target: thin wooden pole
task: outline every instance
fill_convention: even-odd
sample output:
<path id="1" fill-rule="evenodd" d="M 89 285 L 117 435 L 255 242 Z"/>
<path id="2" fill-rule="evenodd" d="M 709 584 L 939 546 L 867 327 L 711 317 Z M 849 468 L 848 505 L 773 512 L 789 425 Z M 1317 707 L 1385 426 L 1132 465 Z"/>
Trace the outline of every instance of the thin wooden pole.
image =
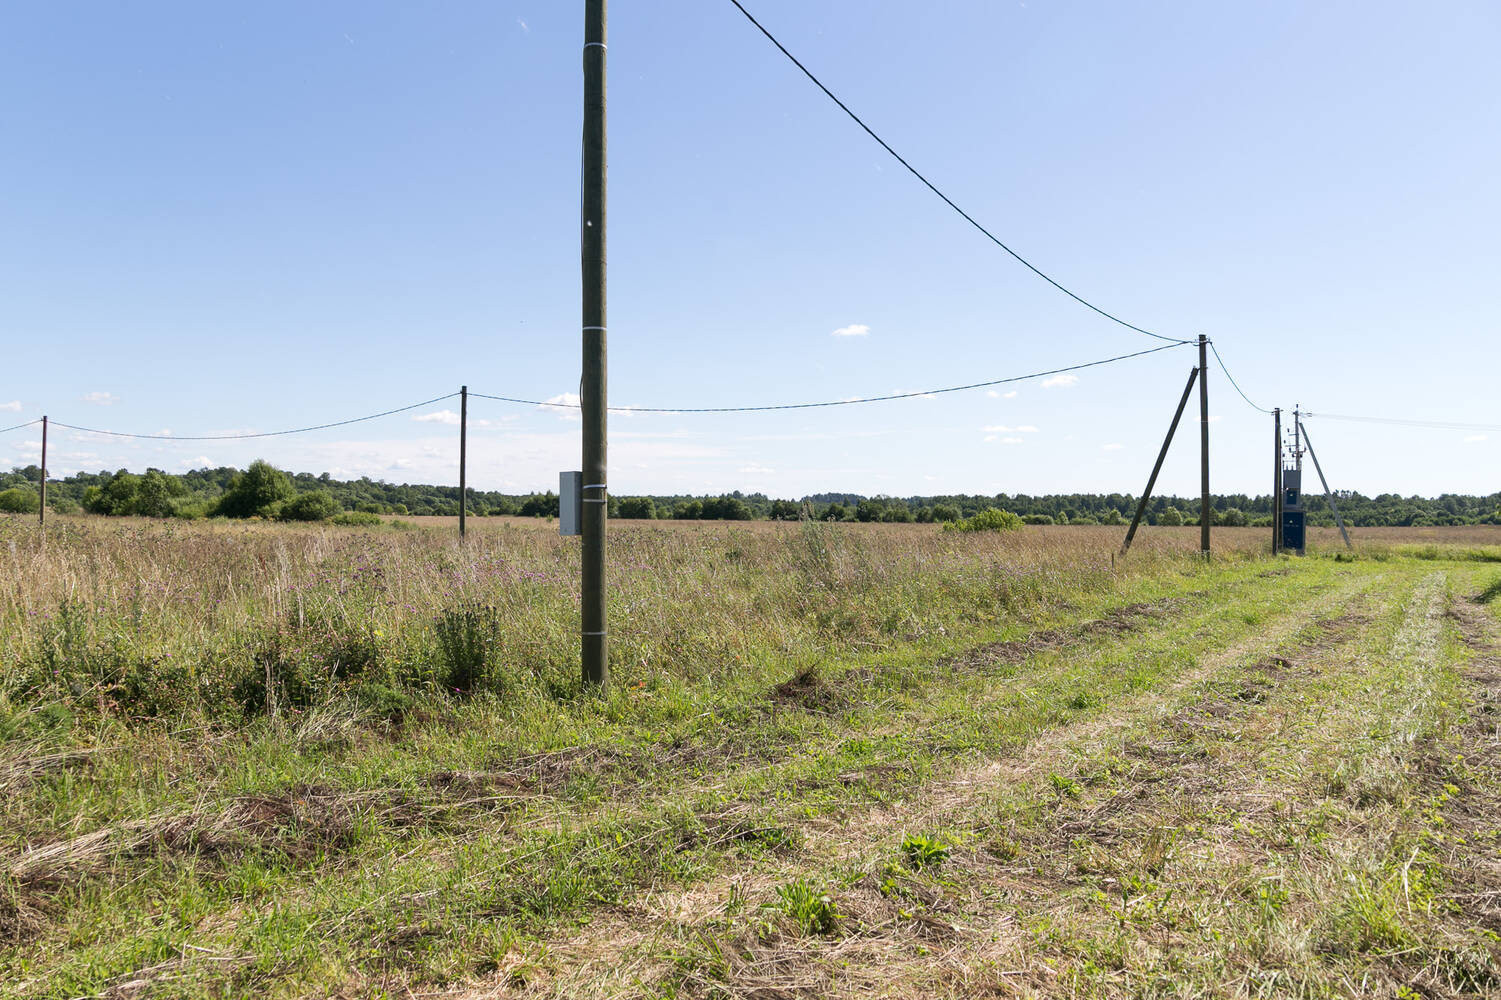
<path id="1" fill-rule="evenodd" d="M 45 526 L 45 514 L 47 502 L 47 458 L 48 436 L 48 418 L 45 414 L 42 418 L 42 436 L 40 482 L 39 489 L 40 496 L 39 513 L 39 524 Z"/>
<path id="2" fill-rule="evenodd" d="M 602 690 L 607 682 L 606 586 L 607 460 L 606 215 L 607 164 L 606 81 L 607 0 L 585 0 L 583 156 L 581 242 L 582 298 L 582 380 L 581 384 L 582 448 L 581 532 L 582 538 L 581 607 L 581 660 L 584 685 Z"/>
<path id="3" fill-rule="evenodd" d="M 1188 380 L 1141 498 L 1120 551 L 1122 558 L 1128 552 L 1153 491 L 1158 476 L 1190 396 L 1195 380 L 1199 373 L 1196 368 L 1191 370 Z"/>
<path id="4" fill-rule="evenodd" d="M 1198 338 L 1201 441 L 1201 552 L 1207 558 L 1211 551 L 1211 525 L 1213 514 L 1210 497 L 1210 448 L 1207 373 L 1207 337 L 1201 333 Z"/>
<path id="5" fill-rule="evenodd" d="M 1281 548 L 1282 514 L 1282 455 L 1281 432 L 1281 408 L 1274 408 L 1274 465 L 1272 515 L 1272 555 L 1278 554 Z"/>
<path id="6" fill-rule="evenodd" d="M 460 442 L 459 471 L 459 533 L 462 539 L 466 534 L 467 494 L 466 469 L 467 437 L 467 385 L 461 387 L 461 419 Z"/>

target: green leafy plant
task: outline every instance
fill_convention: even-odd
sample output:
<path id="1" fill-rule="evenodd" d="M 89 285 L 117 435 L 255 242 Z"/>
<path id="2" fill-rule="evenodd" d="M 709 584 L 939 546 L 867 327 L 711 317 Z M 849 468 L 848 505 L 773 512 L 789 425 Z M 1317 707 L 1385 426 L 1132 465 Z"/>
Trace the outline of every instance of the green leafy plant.
<path id="1" fill-rule="evenodd" d="M 951 852 L 951 846 L 938 837 L 921 834 L 907 834 L 901 845 L 902 853 L 910 867 L 915 870 L 920 870 L 926 867 L 939 865 L 948 858 Z"/>
<path id="2" fill-rule="evenodd" d="M 777 903 L 768 905 L 794 920 L 804 935 L 826 935 L 832 933 L 841 917 L 833 900 L 827 893 L 821 893 L 804 880 L 796 879 L 777 888 Z"/>

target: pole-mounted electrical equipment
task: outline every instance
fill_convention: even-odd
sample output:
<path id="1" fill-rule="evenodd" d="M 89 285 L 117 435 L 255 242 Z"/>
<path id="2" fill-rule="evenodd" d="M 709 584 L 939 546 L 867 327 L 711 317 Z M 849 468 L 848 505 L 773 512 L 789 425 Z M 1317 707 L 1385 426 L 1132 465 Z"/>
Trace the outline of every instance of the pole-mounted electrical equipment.
<path id="1" fill-rule="evenodd" d="M 1301 450 L 1299 436 L 1298 410 L 1294 410 L 1294 440 L 1290 455 L 1285 452 L 1282 457 L 1278 499 L 1280 508 L 1280 549 L 1300 555 L 1306 554 L 1306 512 L 1301 485 Z"/>

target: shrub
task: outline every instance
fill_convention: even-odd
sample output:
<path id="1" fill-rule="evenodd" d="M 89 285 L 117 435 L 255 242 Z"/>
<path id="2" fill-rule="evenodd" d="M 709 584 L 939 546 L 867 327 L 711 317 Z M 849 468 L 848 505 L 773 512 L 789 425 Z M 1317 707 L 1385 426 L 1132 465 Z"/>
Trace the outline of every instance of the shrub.
<path id="1" fill-rule="evenodd" d="M 492 679 L 493 667 L 500 641 L 500 623 L 497 610 L 492 606 L 471 603 L 441 611 L 435 622 L 441 667 L 440 682 L 449 690 L 461 693 L 470 693 L 484 686 Z"/>
<path id="2" fill-rule="evenodd" d="M 1168 507 L 1158 517 L 1156 523 L 1161 526 L 1181 526 L 1184 522 L 1181 514 L 1176 508 Z"/>
<path id="3" fill-rule="evenodd" d="M 39 507 L 38 495 L 31 490 L 18 487 L 0 491 L 0 511 L 15 513 L 35 513 Z"/>
<path id="4" fill-rule="evenodd" d="M 328 491 L 317 490 L 301 494 L 281 505 L 277 515 L 282 521 L 323 521 L 341 513 L 341 506 Z"/>
<path id="5" fill-rule="evenodd" d="M 625 497 L 620 500 L 617 516 L 624 519 L 652 519 L 656 517 L 656 509 L 654 501 L 649 497 Z"/>
<path id="6" fill-rule="evenodd" d="M 1023 517 L 1023 522 L 1028 525 L 1055 525 L 1053 517 L 1043 514 L 1030 514 Z"/>
<path id="7" fill-rule="evenodd" d="M 944 524 L 944 531 L 953 530 L 969 532 L 980 531 L 1018 531 L 1024 526 L 1022 518 L 1011 512 L 992 507 L 978 513 L 972 517 Z"/>
<path id="8" fill-rule="evenodd" d="M 229 489 L 215 506 L 214 513 L 231 518 L 274 517 L 279 512 L 281 504 L 294 496 L 294 489 L 290 477 L 263 460 L 256 460 L 242 473 L 237 474 L 232 481 Z"/>

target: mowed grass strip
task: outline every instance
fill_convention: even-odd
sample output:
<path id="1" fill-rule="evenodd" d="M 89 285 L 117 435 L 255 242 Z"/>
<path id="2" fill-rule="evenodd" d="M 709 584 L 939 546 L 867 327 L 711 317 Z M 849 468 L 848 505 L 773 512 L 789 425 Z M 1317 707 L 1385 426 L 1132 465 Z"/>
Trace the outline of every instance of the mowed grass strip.
<path id="1" fill-rule="evenodd" d="M 747 881 L 680 919 L 666 921 L 635 970 L 652 974 L 631 994 L 617 981 L 573 995 L 788 996 L 1164 995 L 1412 996 L 1489 995 L 1497 990 L 1495 837 L 1500 814 L 1495 723 L 1485 710 L 1496 698 L 1494 660 L 1475 670 L 1476 649 L 1493 658 L 1494 640 L 1472 633 L 1463 644 L 1444 613 L 1454 602 L 1441 571 L 1389 568 L 1382 586 L 1342 621 L 1335 617 L 1294 637 L 1277 657 L 1244 660 L 1206 680 L 1169 714 L 1045 751 L 1008 780 L 909 814 L 920 825 L 830 844 L 857 850 L 815 863 L 809 855 Z M 777 889 L 794 881 L 812 887 L 841 918 L 828 933 L 811 933 L 789 921 Z"/>

